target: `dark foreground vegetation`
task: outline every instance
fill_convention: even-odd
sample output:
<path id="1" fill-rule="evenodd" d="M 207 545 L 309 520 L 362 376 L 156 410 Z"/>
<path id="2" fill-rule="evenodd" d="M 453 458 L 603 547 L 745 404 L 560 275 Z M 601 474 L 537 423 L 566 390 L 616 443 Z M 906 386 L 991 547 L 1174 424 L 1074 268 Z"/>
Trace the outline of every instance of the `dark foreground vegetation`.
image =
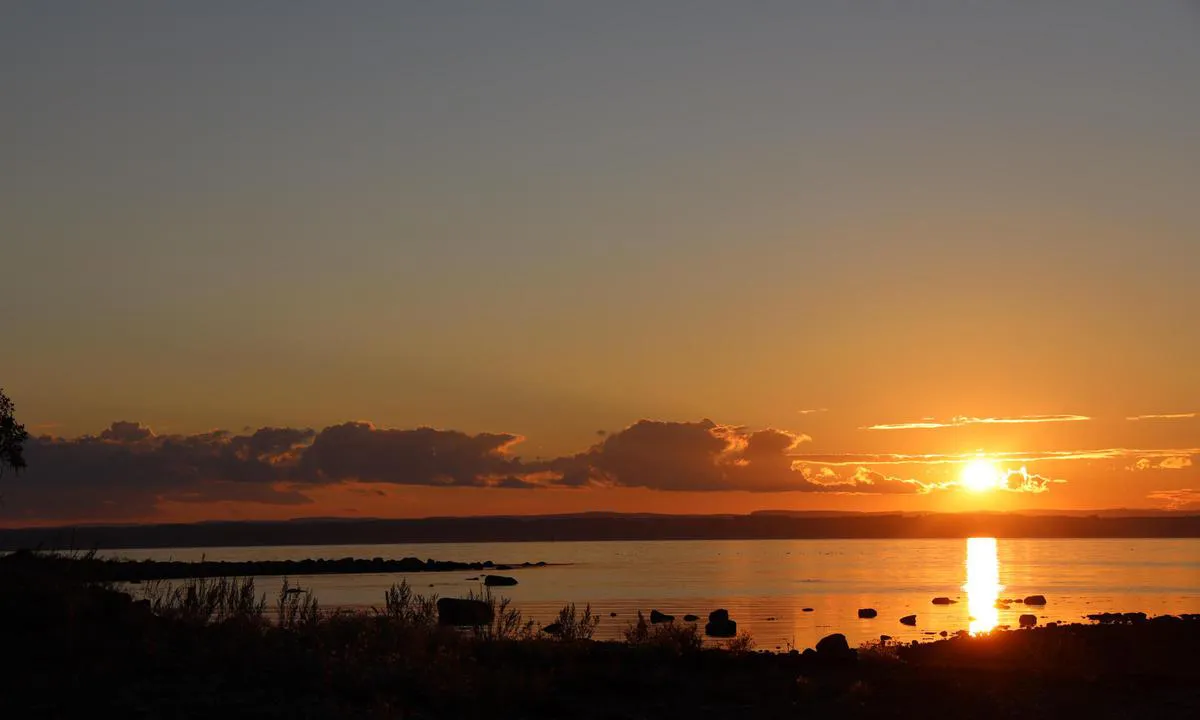
<path id="1" fill-rule="evenodd" d="M 1134 613 L 1103 625 L 1048 627 L 901 647 L 885 644 L 852 651 L 836 636 L 822 641 L 816 652 L 774 654 L 753 652 L 744 636 L 720 648 L 707 647 L 692 624 L 631 625 L 623 643 L 590 640 L 597 621 L 587 608 L 564 607 L 554 627 L 540 628 L 491 594 L 478 597 L 492 612 L 490 625 L 463 629 L 439 624 L 437 600 L 416 595 L 403 583 L 391 588 L 373 613 L 325 613 L 309 593 L 284 590 L 273 600 L 257 594 L 250 580 L 202 579 L 181 584 L 147 583 L 135 598 L 87 577 L 87 564 L 56 561 L 28 552 L 0 558 L 0 634 L 9 660 L 0 676 L 0 717 L 120 716 L 125 717 L 286 717 L 691 718 L 904 717 L 1055 718 L 1200 717 L 1200 621 L 1195 617 L 1142 619 Z"/>

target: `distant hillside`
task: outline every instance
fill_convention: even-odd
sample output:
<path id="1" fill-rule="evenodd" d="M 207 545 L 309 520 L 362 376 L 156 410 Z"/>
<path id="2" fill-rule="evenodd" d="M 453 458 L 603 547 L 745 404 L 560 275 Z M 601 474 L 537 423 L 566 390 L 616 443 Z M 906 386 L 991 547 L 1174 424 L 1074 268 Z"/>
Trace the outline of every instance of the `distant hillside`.
<path id="1" fill-rule="evenodd" d="M 980 535 L 1007 538 L 1200 538 L 1200 515 L 1158 514 L 1152 516 L 1048 515 L 980 513 L 942 514 L 827 514 L 758 513 L 751 515 L 686 516 L 590 513 L 577 515 L 443 518 L 384 520 L 311 519 L 282 522 L 218 522 L 166 525 L 92 526 L 0 530 L 0 549 L 11 550 L 23 547 L 99 549 L 129 548 L 468 542 L 723 539 L 908 538 L 961 538 Z"/>

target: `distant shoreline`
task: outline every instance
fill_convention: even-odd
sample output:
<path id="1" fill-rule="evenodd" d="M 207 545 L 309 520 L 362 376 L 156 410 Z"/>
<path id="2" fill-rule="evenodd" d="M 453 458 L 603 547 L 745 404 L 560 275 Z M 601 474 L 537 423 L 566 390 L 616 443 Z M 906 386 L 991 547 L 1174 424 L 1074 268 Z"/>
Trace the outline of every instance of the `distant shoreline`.
<path id="1" fill-rule="evenodd" d="M 278 522 L 249 521 L 162 525 L 92 526 L 0 529 L 0 551 L 27 548 L 58 549 L 128 549 L 342 545 L 601 541 L 819 539 L 960 539 L 979 535 L 1007 539 L 1200 539 L 1200 515 L 1107 516 L 998 514 L 994 513 L 935 514 L 811 514 L 761 513 L 749 515 L 629 515 L 596 513 L 568 516 L 525 516 L 363 520 L 315 519 Z"/>

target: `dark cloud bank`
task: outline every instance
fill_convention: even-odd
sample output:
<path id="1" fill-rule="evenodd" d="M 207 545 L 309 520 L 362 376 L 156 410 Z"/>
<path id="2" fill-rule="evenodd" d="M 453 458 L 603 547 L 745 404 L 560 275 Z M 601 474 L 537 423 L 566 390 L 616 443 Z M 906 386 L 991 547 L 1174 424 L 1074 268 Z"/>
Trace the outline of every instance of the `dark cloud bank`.
<path id="1" fill-rule="evenodd" d="M 605 437 L 583 453 L 546 460 L 524 461 L 514 451 L 523 438 L 513 434 L 474 434 L 428 428 L 384 429 L 362 422 L 345 423 L 323 429 L 262 428 L 248 435 L 217 431 L 193 435 L 159 435 L 137 422 L 116 422 L 98 435 L 69 439 L 42 437 L 29 440 L 26 454 L 30 469 L 7 486 L 4 515 L 14 519 L 115 519 L 151 516 L 160 503 L 232 501 L 292 505 L 311 503 L 310 489 L 349 482 L 452 487 L 522 488 L 634 487 L 668 491 L 720 491 L 906 494 L 929 492 L 934 486 L 854 467 L 841 473 L 797 463 L 791 454 L 807 437 L 772 429 L 753 431 L 705 420 L 698 422 L 662 422 L 645 420 Z"/>

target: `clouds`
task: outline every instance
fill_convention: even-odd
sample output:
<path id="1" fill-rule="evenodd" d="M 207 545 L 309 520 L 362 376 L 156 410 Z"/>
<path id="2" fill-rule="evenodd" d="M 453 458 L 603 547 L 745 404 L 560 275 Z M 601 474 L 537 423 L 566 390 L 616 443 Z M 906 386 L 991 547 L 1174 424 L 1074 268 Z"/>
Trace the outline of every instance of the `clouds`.
<path id="1" fill-rule="evenodd" d="M 1159 458 L 1139 457 L 1128 469 L 1139 471 L 1154 470 L 1180 470 L 1191 467 L 1193 463 L 1190 455 L 1167 455 Z"/>
<path id="2" fill-rule="evenodd" d="M 565 483 L 644 488 L 665 491 L 831 492 L 893 492 L 897 486 L 811 476 L 796 464 L 789 454 L 800 444 L 812 440 L 808 436 L 775 429 L 752 431 L 744 428 L 717 424 L 710 420 L 695 422 L 666 422 L 643 420 L 609 436 L 585 453 L 552 463 L 551 467 L 561 471 Z M 918 484 L 904 486 L 908 492 L 920 492 Z"/>
<path id="3" fill-rule="evenodd" d="M 114 519 L 142 517 L 153 512 L 160 502 L 202 502 L 227 501 L 295 505 L 310 502 L 303 494 L 278 484 L 283 476 L 282 468 L 294 457 L 294 445 L 311 435 L 311 431 L 266 429 L 249 436 L 234 436 L 220 431 L 187 436 L 154 434 L 151 429 L 132 422 L 115 422 L 99 435 L 68 440 L 43 436 L 27 442 L 28 474 L 5 488 L 5 515 L 43 519 L 66 518 Z"/>
<path id="4" fill-rule="evenodd" d="M 998 461 L 1017 463 L 1080 461 L 1132 460 L 1134 469 L 1158 468 L 1162 461 L 1167 461 L 1164 468 L 1187 466 L 1193 456 L 1200 455 L 1200 448 L 1168 448 L 1148 449 L 1126 448 L 1099 448 L 1091 449 L 1032 451 L 1008 451 L 987 453 L 988 458 Z M 978 457 L 978 453 L 942 453 L 919 454 L 885 453 L 795 453 L 791 456 L 801 462 L 822 466 L 891 465 L 941 465 L 966 463 Z"/>
<path id="5" fill-rule="evenodd" d="M 481 487 L 485 486 L 522 487 L 516 476 L 522 468 L 519 462 L 507 454 L 511 447 L 524 439 L 518 435 L 485 433 L 476 435 L 424 427 L 410 430 L 381 429 L 365 422 L 352 422 L 330 427 L 318 433 L 303 453 L 293 477 L 303 482 L 328 483 L 348 480 L 375 483 Z"/>
<path id="6" fill-rule="evenodd" d="M 1024 467 L 1014 469 L 1001 470 L 1001 480 L 1000 489 L 1011 492 L 1041 493 L 1048 491 L 1051 484 L 1067 482 L 1065 480 L 1050 478 L 1039 474 L 1031 473 Z"/>
<path id="7" fill-rule="evenodd" d="M 860 429 L 876 431 L 884 431 L 953 428 L 976 425 L 1007 424 L 1029 424 L 1079 422 L 1092 420 L 1089 416 L 1070 414 L 1059 415 L 1026 415 L 1011 417 L 979 417 L 957 416 L 947 421 L 939 421 L 929 418 L 914 422 L 878 424 L 865 427 Z"/>
<path id="8" fill-rule="evenodd" d="M 1183 488 L 1179 489 L 1153 491 L 1147 497 L 1151 500 L 1161 503 L 1169 510 L 1200 510 L 1200 489 Z"/>
<path id="9" fill-rule="evenodd" d="M 1196 419 L 1200 414 L 1193 412 L 1182 412 L 1180 413 L 1171 413 L 1151 414 L 1128 416 L 1125 420 L 1132 421 L 1171 420 L 1183 420 Z"/>
<path id="10" fill-rule="evenodd" d="M 319 430 L 270 426 L 240 433 L 217 430 L 189 435 L 159 434 L 138 422 L 116 421 L 97 435 L 70 439 L 43 437 L 28 442 L 29 471 L 7 488 L 3 516 L 31 519 L 125 520 L 150 518 L 163 504 L 242 503 L 304 507 L 339 487 L 366 503 L 378 493 L 393 497 L 396 486 L 545 492 L 626 488 L 665 492 L 716 493 L 725 492 L 839 494 L 912 496 L 961 490 L 960 469 L 981 453 L 805 453 L 812 440 L 807 434 L 776 428 L 750 428 L 704 420 L 685 422 L 644 419 L 615 432 L 596 434 L 594 444 L 579 453 L 526 461 L 518 453 L 524 438 L 517 433 L 474 433 L 425 427 L 403 429 L 381 428 L 366 422 L 346 422 Z M 1016 493 L 1044 493 L 1076 472 L 1054 463 L 1091 463 L 1105 472 L 1179 471 L 1192 467 L 1200 448 L 1116 448 L 991 452 L 984 456 L 997 466 L 998 489 Z M 1022 416 L 1018 418 L 955 418 L 952 423 L 1073 422 L 1083 416 Z"/>

